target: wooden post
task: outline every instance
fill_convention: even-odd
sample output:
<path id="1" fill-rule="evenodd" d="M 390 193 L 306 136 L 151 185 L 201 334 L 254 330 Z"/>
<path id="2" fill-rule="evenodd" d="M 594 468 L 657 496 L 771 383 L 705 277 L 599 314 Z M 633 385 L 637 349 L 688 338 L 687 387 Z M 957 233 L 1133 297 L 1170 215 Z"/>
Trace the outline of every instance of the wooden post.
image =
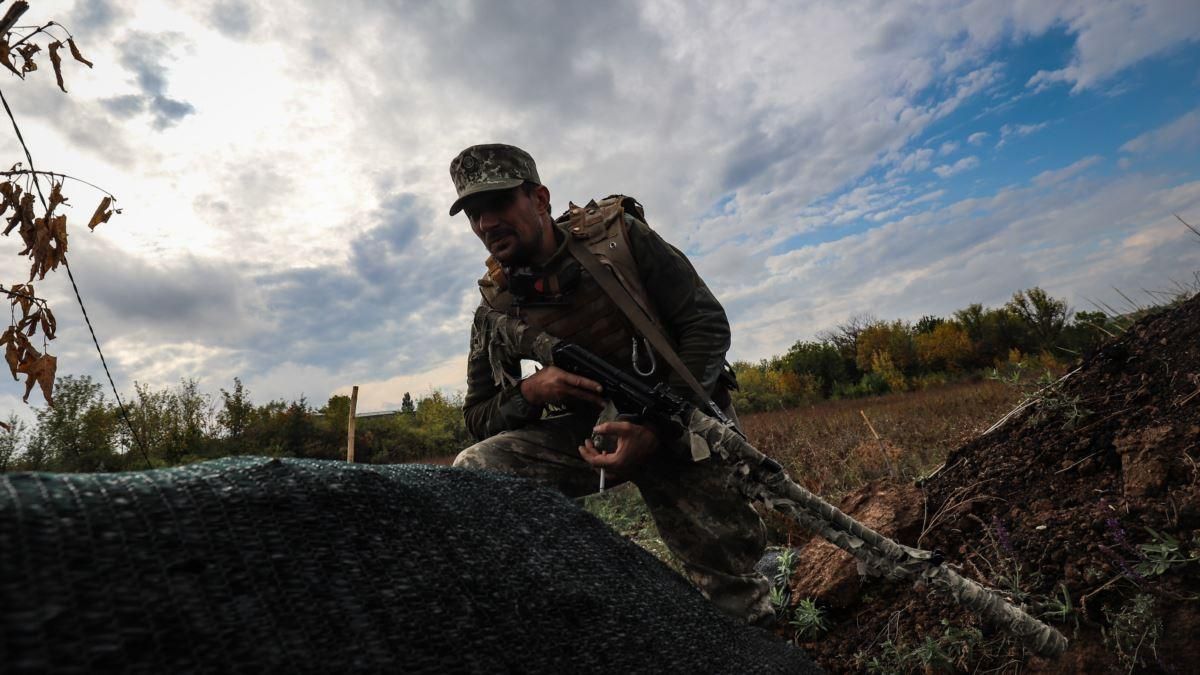
<path id="1" fill-rule="evenodd" d="M 351 393 L 348 421 L 347 462 L 355 463 L 355 440 L 356 410 L 358 391 L 359 387 L 354 385 Z"/>
<path id="2" fill-rule="evenodd" d="M 878 444 L 882 455 L 888 470 L 889 476 L 893 479 L 898 479 L 898 474 L 896 469 L 892 463 L 885 445 L 863 410 L 860 409 L 860 413 Z"/>

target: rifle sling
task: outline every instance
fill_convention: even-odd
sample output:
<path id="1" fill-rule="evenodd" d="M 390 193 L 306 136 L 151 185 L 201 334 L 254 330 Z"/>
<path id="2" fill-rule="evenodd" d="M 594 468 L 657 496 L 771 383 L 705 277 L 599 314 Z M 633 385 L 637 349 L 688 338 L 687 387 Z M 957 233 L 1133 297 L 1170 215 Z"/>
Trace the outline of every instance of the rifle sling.
<path id="1" fill-rule="evenodd" d="M 686 382 L 701 402 L 709 402 L 710 396 L 683 363 L 659 327 L 654 324 L 646 313 L 633 299 L 628 292 L 617 280 L 613 272 L 604 266 L 588 248 L 578 239 L 568 233 L 568 250 L 595 280 L 626 317 L 630 320 L 636 330 L 646 338 L 660 355 L 664 357 L 673 370 Z"/>

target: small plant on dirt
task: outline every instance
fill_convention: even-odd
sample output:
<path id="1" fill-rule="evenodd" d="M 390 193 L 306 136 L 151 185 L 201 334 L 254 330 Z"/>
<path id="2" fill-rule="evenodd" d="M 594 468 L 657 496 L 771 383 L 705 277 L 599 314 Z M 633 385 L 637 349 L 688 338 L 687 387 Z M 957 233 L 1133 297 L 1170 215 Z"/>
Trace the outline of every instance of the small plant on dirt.
<path id="1" fill-rule="evenodd" d="M 1062 428 L 1068 430 L 1075 428 L 1079 423 L 1093 412 L 1082 405 L 1082 398 L 1077 395 L 1069 395 L 1063 391 L 1062 382 L 1053 377 L 1050 373 L 1047 373 L 1039 383 L 1047 382 L 1033 401 L 1034 412 L 1030 419 L 1030 423 L 1035 425 L 1059 416 L 1063 421 Z"/>
<path id="2" fill-rule="evenodd" d="M 791 596 L 789 582 L 796 563 L 796 554 L 794 549 L 786 548 L 780 554 L 776 561 L 776 571 L 772 578 L 772 585 L 770 591 L 770 600 L 778 615 L 786 611 Z"/>
<path id="3" fill-rule="evenodd" d="M 916 647 L 908 648 L 903 641 L 897 642 L 890 639 L 881 644 L 872 653 L 860 652 L 855 655 L 855 661 L 869 673 L 932 672 L 967 672 L 971 663 L 990 658 L 999 659 L 1004 647 L 1008 646 L 1004 639 L 985 642 L 981 631 L 973 627 L 956 627 L 944 618 L 941 622 L 944 629 L 942 634 L 936 637 L 929 635 Z"/>
<path id="4" fill-rule="evenodd" d="M 1079 619 L 1071 599 L 1069 591 L 1065 584 L 1059 586 L 1059 592 L 1040 605 L 1041 610 L 1040 615 L 1056 623 L 1073 623 L 1077 629 Z"/>
<path id="5" fill-rule="evenodd" d="M 890 639 L 879 645 L 875 653 L 868 656 L 867 652 L 860 652 L 855 655 L 855 661 L 869 673 L 883 675 L 904 672 L 908 669 L 905 664 L 909 654 Z"/>
<path id="6" fill-rule="evenodd" d="M 1116 609 L 1107 606 L 1103 607 L 1103 612 L 1110 626 L 1101 629 L 1105 645 L 1117 655 L 1122 665 L 1132 671 L 1137 665 L 1145 665 L 1145 653 L 1153 654 L 1157 658 L 1156 649 L 1157 641 L 1161 637 L 1163 628 L 1161 619 L 1157 617 L 1154 597 L 1143 593 L 1135 596 L 1127 603 Z"/>
<path id="7" fill-rule="evenodd" d="M 1030 580 L 1024 575 L 1022 566 L 1012 542 L 1009 529 L 999 517 L 993 516 L 990 526 L 986 530 L 997 564 L 993 565 L 988 562 L 996 586 L 1018 604 L 1024 604 L 1030 597 L 1027 589 L 1030 585 Z"/>
<path id="8" fill-rule="evenodd" d="M 1146 528 L 1153 540 L 1149 543 L 1138 545 L 1139 554 L 1143 559 L 1135 568 L 1138 573 L 1147 577 L 1158 576 L 1163 574 L 1175 566 L 1200 561 L 1200 554 L 1185 551 L 1182 544 L 1174 537 L 1156 531 L 1148 527 Z"/>
<path id="9" fill-rule="evenodd" d="M 769 600 L 777 615 L 781 614 L 786 610 L 789 600 L 789 592 L 787 588 L 778 586 L 773 584 L 770 589 L 769 596 Z"/>
<path id="10" fill-rule="evenodd" d="M 796 607 L 790 625 L 796 630 L 796 639 L 814 639 L 829 629 L 829 625 L 822 611 L 812 599 L 807 598 L 801 600 Z"/>
<path id="11" fill-rule="evenodd" d="M 1018 362 L 1009 367 L 1006 373 L 997 368 L 991 368 L 985 375 L 987 379 L 993 380 L 1011 386 L 1017 386 L 1021 383 L 1024 365 L 1023 363 Z"/>

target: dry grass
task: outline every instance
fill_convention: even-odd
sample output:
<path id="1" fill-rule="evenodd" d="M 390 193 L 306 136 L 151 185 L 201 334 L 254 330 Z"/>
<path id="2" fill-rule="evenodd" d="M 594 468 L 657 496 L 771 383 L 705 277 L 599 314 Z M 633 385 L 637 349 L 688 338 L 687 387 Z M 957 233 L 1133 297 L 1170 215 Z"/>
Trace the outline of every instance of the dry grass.
<path id="1" fill-rule="evenodd" d="M 901 478 L 914 479 L 929 472 L 943 460 L 948 452 L 980 434 L 1019 402 L 1020 391 L 996 381 L 954 384 L 928 390 L 863 399 L 825 402 L 805 408 L 749 415 L 741 419 L 752 444 L 784 465 L 795 480 L 813 492 L 833 500 L 871 480 L 887 476 L 889 467 L 879 444 L 862 418 L 863 413 L 871 421 Z"/>
<path id="2" fill-rule="evenodd" d="M 925 474 L 941 463 L 948 452 L 981 433 L 1018 403 L 1022 394 L 1014 387 L 993 381 L 948 385 L 928 390 L 863 399 L 825 402 L 805 408 L 747 415 L 741 419 L 750 440 L 759 449 L 781 462 L 796 481 L 836 503 L 837 498 L 871 480 L 889 474 L 878 442 L 862 418 L 865 413 L 892 457 L 891 463 L 903 477 L 912 479 Z M 627 484 L 603 496 L 586 498 L 585 507 L 617 530 L 665 561 L 674 565 L 635 487 Z M 784 541 L 787 528 L 781 518 L 767 518 L 773 544 Z"/>

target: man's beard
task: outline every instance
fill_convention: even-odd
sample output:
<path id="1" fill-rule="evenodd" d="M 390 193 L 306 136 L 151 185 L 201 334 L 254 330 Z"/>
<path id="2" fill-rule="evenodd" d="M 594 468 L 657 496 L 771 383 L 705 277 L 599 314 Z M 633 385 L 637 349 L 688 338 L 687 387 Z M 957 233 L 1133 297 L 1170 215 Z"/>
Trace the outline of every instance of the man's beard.
<path id="1" fill-rule="evenodd" d="M 543 232 L 540 219 L 535 221 L 538 225 L 531 232 L 527 230 L 525 238 L 517 228 L 507 227 L 491 233 L 485 238 L 484 242 L 490 253 L 503 264 L 510 267 L 532 265 L 535 257 L 539 254 L 542 244 Z M 494 252 L 492 248 L 493 243 L 506 239 L 511 238 L 506 248 L 498 252 Z"/>

